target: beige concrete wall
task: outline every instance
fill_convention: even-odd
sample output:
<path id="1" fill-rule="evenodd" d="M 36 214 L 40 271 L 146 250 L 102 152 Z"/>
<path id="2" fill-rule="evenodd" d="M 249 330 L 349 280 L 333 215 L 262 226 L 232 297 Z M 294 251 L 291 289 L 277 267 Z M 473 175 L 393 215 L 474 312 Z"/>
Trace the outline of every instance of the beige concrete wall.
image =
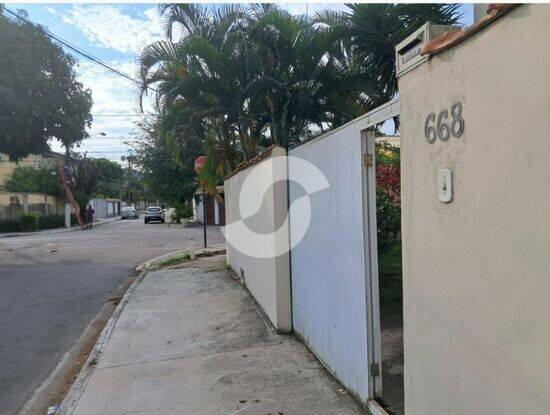
<path id="1" fill-rule="evenodd" d="M 17 163 L 9 161 L 9 156 L 0 153 L 0 189 L 3 188 L 4 183 L 7 178 L 11 175 L 14 169 L 18 166 L 30 166 L 35 168 L 46 167 L 51 167 L 55 166 L 55 157 L 45 157 L 41 155 L 30 155 L 24 158 Z"/>
<path id="2" fill-rule="evenodd" d="M 237 241 L 248 236 L 233 233 L 230 227 L 226 227 L 227 253 L 227 262 L 240 277 L 242 272 L 245 284 L 267 315 L 277 330 L 281 332 L 291 332 L 290 270 L 288 253 L 268 258 L 259 258 L 245 254 L 233 246 L 230 241 Z M 245 220 L 247 227 L 257 233 L 268 234 L 274 232 L 283 224 L 287 214 L 287 183 L 279 182 L 265 193 L 258 191 L 250 195 L 263 200 L 261 209 L 253 216 Z M 227 179 L 224 184 L 226 221 L 228 225 L 241 219 L 239 197 L 244 181 L 256 164 Z M 277 147 L 271 151 L 271 156 L 258 163 L 265 163 L 271 158 L 285 155 L 285 149 Z M 287 230 L 275 241 L 277 245 L 282 245 L 288 247 L 289 239 Z M 273 170 L 267 170 L 260 181 L 272 183 L 274 175 Z"/>
<path id="3" fill-rule="evenodd" d="M 550 410 L 550 181 L 550 5 L 521 6 L 465 42 L 435 57 L 400 79 L 402 142 L 402 193 L 404 265 L 405 386 L 407 415 L 432 415 L 511 414 L 547 415 Z M 424 126 L 427 114 L 449 107 L 453 101 L 462 101 L 465 129 L 462 138 L 428 144 L 424 137 Z M 436 175 L 441 168 L 451 168 L 454 174 L 454 200 L 448 204 L 438 202 Z"/>
<path id="4" fill-rule="evenodd" d="M 39 193 L 20 193 L 0 192 L 0 219 L 8 219 L 18 217 L 24 210 L 25 198 L 28 205 L 28 211 L 41 213 L 43 214 L 47 213 L 51 215 L 55 214 L 60 215 L 64 214 L 64 201 L 62 197 L 55 196 Z M 12 203 L 13 198 L 17 197 L 17 203 Z"/>

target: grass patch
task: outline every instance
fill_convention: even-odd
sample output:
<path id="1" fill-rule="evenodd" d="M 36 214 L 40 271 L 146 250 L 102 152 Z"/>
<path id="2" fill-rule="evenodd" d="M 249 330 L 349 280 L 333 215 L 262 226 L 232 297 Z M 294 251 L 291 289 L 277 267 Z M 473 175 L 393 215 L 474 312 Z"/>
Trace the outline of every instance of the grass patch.
<path id="1" fill-rule="evenodd" d="M 159 262 L 157 266 L 164 267 L 176 265 L 190 261 L 194 259 L 194 255 L 190 252 L 186 252 L 166 259 Z"/>
<path id="2" fill-rule="evenodd" d="M 402 300 L 402 253 L 401 244 L 400 244 L 393 247 L 391 251 L 387 254 L 379 257 L 379 282 L 380 300 L 381 304 L 387 304 L 401 302 Z"/>

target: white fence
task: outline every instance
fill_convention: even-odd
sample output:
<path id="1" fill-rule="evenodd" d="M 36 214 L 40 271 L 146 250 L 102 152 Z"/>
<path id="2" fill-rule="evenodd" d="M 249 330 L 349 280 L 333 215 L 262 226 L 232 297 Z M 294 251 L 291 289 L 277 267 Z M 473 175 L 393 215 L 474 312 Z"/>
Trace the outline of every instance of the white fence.
<path id="1" fill-rule="evenodd" d="M 283 226 L 287 214 L 287 197 L 286 168 L 275 170 L 270 163 L 275 158 L 286 155 L 285 149 L 273 146 L 263 158 L 255 160 L 244 169 L 238 171 L 224 182 L 226 217 L 225 235 L 227 242 L 227 262 L 239 275 L 246 286 L 261 306 L 275 327 L 280 332 L 291 332 L 290 278 L 288 245 L 288 231 L 281 233 L 274 232 Z M 283 255 L 274 255 L 269 252 L 263 257 L 252 256 L 243 249 L 238 249 L 238 244 L 251 239 L 248 230 L 264 235 L 254 248 L 271 250 L 267 246 L 283 245 L 286 249 Z M 240 196 L 246 199 L 246 206 L 260 206 L 259 210 L 252 216 L 242 218 Z M 247 190 L 241 191 L 246 179 L 253 169 L 258 178 Z M 275 186 L 266 187 L 262 184 L 277 182 Z M 280 175 L 280 180 L 275 180 L 275 175 Z M 246 226 L 238 226 L 244 221 Z M 268 240 L 271 235 L 274 239 Z"/>
<path id="2" fill-rule="evenodd" d="M 369 362 L 367 331 L 368 326 L 365 257 L 362 156 L 364 144 L 359 123 L 351 123 L 344 127 L 291 151 L 289 155 L 306 161 L 319 168 L 328 181 L 329 188 L 310 194 L 311 218 L 305 236 L 300 232 L 309 220 L 307 210 L 291 208 L 290 231 L 292 283 L 290 279 L 288 254 L 261 258 L 245 254 L 236 245 L 247 236 L 244 231 L 231 225 L 243 220 L 241 209 L 244 182 L 250 174 L 263 176 L 257 180 L 258 188 L 253 188 L 250 196 L 261 200 L 248 200 L 247 204 L 262 205 L 258 212 L 245 220 L 247 229 L 267 234 L 284 225 L 289 197 L 291 204 L 304 196 L 304 187 L 298 184 L 302 182 L 303 170 L 290 161 L 288 169 L 289 196 L 284 187 L 273 186 L 266 193 L 260 188 L 262 183 L 274 181 L 272 169 L 257 169 L 261 164 L 269 162 L 273 157 L 286 154 L 282 148 L 276 148 L 266 157 L 253 164 L 246 166 L 225 181 L 226 209 L 227 222 L 226 231 L 228 264 L 243 278 L 246 285 L 277 329 L 284 331 L 294 330 L 338 379 L 364 403 L 368 398 L 369 383 L 368 366 Z"/>
<path id="3" fill-rule="evenodd" d="M 294 330 L 342 383 L 362 401 L 366 401 L 368 388 L 367 321 L 364 242 L 363 235 L 362 166 L 361 132 L 356 124 L 350 124 L 344 128 L 292 150 L 289 155 L 304 159 L 319 167 L 329 181 L 329 188 L 311 195 L 311 222 L 304 239 L 292 249 L 292 297 Z M 302 189 L 293 182 L 296 177 L 292 167 L 289 172 L 291 202 L 301 195 Z M 296 236 L 293 231 L 294 224 L 305 219 L 292 215 L 290 223 L 291 244 Z"/>
<path id="4" fill-rule="evenodd" d="M 372 182 L 367 183 L 367 169 L 364 165 L 364 156 L 375 148 L 368 148 L 366 129 L 398 114 L 400 101 L 396 99 L 355 120 L 291 151 L 288 166 L 288 196 L 286 186 L 274 187 L 268 192 L 253 189 L 252 193 L 263 199 L 263 204 L 254 199 L 251 204 L 262 204 L 262 210 L 245 220 L 247 227 L 269 233 L 284 226 L 290 200 L 288 239 L 290 246 L 291 279 L 288 255 L 274 255 L 270 258 L 259 259 L 244 254 L 231 243 L 247 238 L 243 230 L 239 235 L 231 227 L 232 222 L 242 221 L 238 200 L 245 180 L 254 165 L 245 166 L 225 182 L 228 253 L 228 262 L 235 271 L 242 276 L 247 286 L 276 327 L 285 331 L 293 329 L 325 365 L 360 401 L 367 403 L 379 388 L 379 375 L 372 374 L 375 367 L 380 368 L 379 321 L 377 302 L 377 285 L 373 285 L 371 275 L 376 273 L 376 258 L 370 263 L 370 239 L 376 240 L 376 235 L 370 236 L 368 231 L 374 206 L 367 206 L 369 190 L 374 186 L 374 166 L 368 169 Z M 310 163 L 323 173 L 329 185 L 308 195 L 310 210 L 303 210 L 304 183 L 304 170 L 293 158 Z M 272 182 L 275 176 L 287 183 L 287 175 L 265 170 L 257 183 Z M 257 162 L 256 165 L 270 159 L 276 154 L 272 151 Z M 294 209 L 294 202 L 300 200 L 301 209 Z M 284 150 L 278 147 L 276 155 L 285 155 Z"/>

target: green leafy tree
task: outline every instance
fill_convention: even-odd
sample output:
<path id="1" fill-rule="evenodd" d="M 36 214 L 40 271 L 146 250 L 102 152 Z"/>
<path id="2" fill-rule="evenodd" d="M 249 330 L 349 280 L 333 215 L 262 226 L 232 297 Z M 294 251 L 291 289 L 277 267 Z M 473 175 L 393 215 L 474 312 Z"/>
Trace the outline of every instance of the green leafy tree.
<path id="1" fill-rule="evenodd" d="M 305 17 L 295 17 L 273 5 L 228 5 L 215 9 L 199 5 L 180 4 L 161 6 L 167 32 L 168 40 L 156 42 L 146 47 L 140 56 L 140 76 L 143 94 L 147 94 L 151 86 L 156 87 L 161 133 L 168 144 L 168 148 L 178 153 L 188 140 L 202 142 L 204 152 L 209 158 L 208 169 L 202 176 L 212 192 L 215 188 L 215 180 L 234 168 L 240 161 L 249 159 L 271 144 L 289 146 L 308 138 L 312 130 L 339 125 L 363 113 L 372 102 L 367 92 L 373 83 L 367 75 L 350 66 L 339 44 L 338 33 L 333 30 L 317 30 L 312 19 Z M 184 33 L 177 42 L 172 41 L 172 33 L 177 26 Z"/>
<path id="2" fill-rule="evenodd" d="M 340 34 L 342 39 L 342 44 L 350 46 L 350 51 L 353 61 L 358 65 L 376 81 L 378 90 L 374 96 L 378 98 L 377 106 L 394 97 L 398 90 L 397 79 L 395 69 L 395 47 L 403 40 L 428 21 L 442 25 L 456 25 L 461 17 L 458 4 L 418 4 L 388 3 L 384 4 L 370 3 L 348 4 L 349 11 L 343 12 L 326 12 L 317 14 L 316 21 L 329 27 Z"/>
<path id="3" fill-rule="evenodd" d="M 61 47 L 53 43 L 45 33 L 44 29 L 20 19 L 10 19 L 0 10 L 0 152 L 8 154 L 12 160 L 18 160 L 31 153 L 40 154 L 49 150 L 48 140 L 55 139 L 62 143 L 68 151 L 73 146 L 88 136 L 84 129 L 90 126 L 92 119 L 90 112 L 92 104 L 91 92 L 78 81 L 74 69 L 76 62 L 73 57 L 63 51 Z"/>
<path id="4" fill-rule="evenodd" d="M 170 148 L 170 141 L 161 136 L 161 128 L 157 119 L 149 119 L 138 124 L 140 130 L 135 140 L 131 142 L 132 152 L 124 159 L 139 172 L 139 181 L 143 184 L 145 196 L 150 200 L 160 200 L 175 206 L 184 204 L 189 202 L 193 196 L 196 185 L 196 174 L 194 170 L 194 161 L 202 152 L 200 141 L 191 139 L 184 140 L 178 148 Z"/>
<path id="5" fill-rule="evenodd" d="M 132 160 L 131 156 L 127 156 L 131 158 L 127 161 L 127 157 L 124 157 L 128 163 L 128 167 L 124 169 L 124 175 L 125 179 L 122 197 L 123 199 L 131 204 L 135 204 L 144 201 L 148 200 L 145 189 L 145 187 L 141 179 L 141 175 L 139 171 L 135 170 L 130 162 Z"/>
<path id="6" fill-rule="evenodd" d="M 63 193 L 62 188 L 54 168 L 37 168 L 30 166 L 18 166 L 6 180 L 4 184 L 5 189 L 10 192 L 39 193 L 43 193 L 56 196 Z"/>
<path id="7" fill-rule="evenodd" d="M 98 177 L 94 193 L 97 197 L 114 198 L 121 198 L 124 190 L 126 178 L 124 170 L 120 164 L 104 158 L 92 159 L 96 163 L 98 170 Z"/>
<path id="8" fill-rule="evenodd" d="M 73 153 L 68 163 L 71 177 L 70 176 L 71 189 L 79 207 L 82 219 L 85 220 L 85 212 L 88 202 L 95 194 L 96 189 L 100 173 L 100 169 L 98 163 L 96 163 L 94 159 L 87 158 L 86 155 L 81 155 Z"/>
<path id="9" fill-rule="evenodd" d="M 272 9 L 257 19 L 251 27 L 249 35 L 260 65 L 254 74 L 250 92 L 253 97 L 261 97 L 261 105 L 265 110 L 267 122 L 269 127 L 267 136 L 274 143 L 287 147 L 298 144 L 311 135 L 312 130 L 336 127 L 362 114 L 372 107 L 375 84 L 370 76 L 351 65 L 340 41 L 340 34 L 336 31 L 322 30 L 315 25 L 315 21 L 304 16 L 293 16 L 284 10 Z"/>
<path id="10" fill-rule="evenodd" d="M 217 8 L 188 4 L 170 4 L 159 7 L 165 22 L 167 40 L 155 42 L 144 49 L 139 60 L 142 97 L 155 87 L 158 111 L 160 134 L 177 161 L 186 142 L 200 142 L 208 160 L 200 179 L 212 194 L 223 176 L 240 162 L 249 159 L 273 143 L 291 148 L 316 134 L 340 125 L 394 97 L 397 92 L 394 48 L 398 43 L 428 20 L 441 24 L 453 24 L 458 20 L 457 5 L 431 5 L 371 4 L 349 5 L 348 13 L 322 12 L 312 17 L 294 16 L 274 5 L 227 5 Z M 181 35 L 176 42 L 172 36 L 177 29 Z"/>

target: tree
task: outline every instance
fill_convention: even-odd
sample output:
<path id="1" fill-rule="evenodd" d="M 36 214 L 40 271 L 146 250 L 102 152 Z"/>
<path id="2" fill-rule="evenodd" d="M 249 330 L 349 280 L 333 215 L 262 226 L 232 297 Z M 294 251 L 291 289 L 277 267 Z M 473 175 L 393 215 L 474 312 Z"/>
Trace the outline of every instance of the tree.
<path id="1" fill-rule="evenodd" d="M 363 113 L 373 103 L 368 92 L 372 82 L 367 75 L 348 65 L 338 39 L 338 32 L 331 30 L 317 30 L 312 20 L 304 16 L 295 17 L 273 5 L 226 5 L 215 10 L 201 5 L 179 4 L 161 6 L 161 12 L 165 18 L 168 40 L 156 42 L 146 47 L 140 56 L 140 76 L 143 96 L 153 84 L 157 91 L 157 105 L 161 115 L 159 126 L 169 149 L 180 151 L 186 141 L 193 140 L 201 143 L 208 159 L 201 178 L 213 192 L 217 180 L 243 160 L 253 158 L 261 149 L 273 144 L 290 146 L 308 138 L 312 129 L 321 129 L 339 125 Z M 176 42 L 172 41 L 171 34 L 176 26 L 182 29 L 184 35 Z"/>
<path id="2" fill-rule="evenodd" d="M 348 64 L 348 59 L 340 44 L 340 36 L 338 32 L 321 30 L 315 26 L 314 21 L 304 16 L 292 16 L 287 11 L 273 9 L 263 15 L 251 26 L 250 33 L 251 42 L 259 59 L 259 67 L 252 83 L 251 95 L 261 97 L 266 110 L 269 129 L 269 136 L 274 143 L 287 147 L 298 144 L 308 137 L 312 126 L 334 128 L 362 114 L 372 107 L 372 94 L 374 84 L 368 73 L 363 73 Z"/>
<path id="3" fill-rule="evenodd" d="M 120 198 L 124 190 L 125 182 L 126 178 L 122 167 L 120 164 L 104 158 L 92 159 L 96 163 L 98 170 L 98 177 L 94 193 L 97 197 L 114 198 Z"/>
<path id="4" fill-rule="evenodd" d="M 74 196 L 79 206 L 82 219 L 84 220 L 86 208 L 89 201 L 95 193 L 100 171 L 98 164 L 94 160 L 81 155 L 73 153 L 68 163 L 70 167 L 71 175 L 71 188 Z"/>
<path id="5" fill-rule="evenodd" d="M 131 204 L 135 204 L 147 200 L 145 188 L 141 180 L 141 175 L 139 171 L 134 170 L 132 165 L 128 159 L 128 166 L 124 170 L 124 178 L 125 178 L 122 196 L 123 199 Z M 123 157 L 123 160 L 128 158 L 127 157 Z"/>
<path id="6" fill-rule="evenodd" d="M 299 144 L 318 132 L 336 127 L 393 98 L 397 92 L 394 49 L 398 42 L 429 20 L 439 24 L 453 24 L 459 18 L 456 5 L 365 5 L 350 5 L 347 13 L 322 12 L 312 18 L 292 15 L 274 5 L 227 5 L 215 9 L 207 6 L 186 4 L 161 5 L 160 12 L 164 16 L 167 39 L 151 44 L 144 49 L 139 60 L 142 97 L 154 86 L 159 114 L 159 134 L 176 159 L 187 141 L 200 142 L 208 160 L 199 178 L 212 193 L 223 176 L 243 160 L 249 160 L 269 145 L 278 144 L 288 148 Z M 177 27 L 182 34 L 176 42 L 172 36 Z"/>
<path id="7" fill-rule="evenodd" d="M 51 168 L 37 168 L 30 166 L 18 166 L 6 180 L 4 184 L 5 189 L 9 192 L 17 192 L 26 193 L 28 192 L 43 193 L 56 196 L 63 194 L 62 188 L 59 182 L 55 169 Z"/>
<path id="8" fill-rule="evenodd" d="M 388 3 L 384 4 L 368 3 L 347 5 L 351 11 L 339 13 L 321 13 L 316 16 L 318 22 L 323 23 L 340 33 L 345 44 L 350 44 L 354 60 L 362 67 L 364 72 L 369 73 L 378 85 L 378 91 L 375 95 L 380 99 L 379 105 L 394 97 L 398 90 L 397 79 L 395 69 L 395 47 L 403 40 L 428 21 L 442 25 L 454 25 L 458 23 L 460 16 L 458 4 L 410 4 Z"/>
<path id="9" fill-rule="evenodd" d="M 189 139 L 183 141 L 181 146 L 176 149 L 170 149 L 166 141 L 161 135 L 159 121 L 153 118 L 138 123 L 140 131 L 135 140 L 131 142 L 132 150 L 129 156 L 124 157 L 126 162 L 139 171 L 139 181 L 143 184 L 145 196 L 151 200 L 160 200 L 176 206 L 189 202 L 194 195 L 196 174 L 194 170 L 194 160 L 202 154 L 201 143 L 196 140 Z"/>
<path id="10" fill-rule="evenodd" d="M 205 141 L 209 137 L 215 137 L 218 153 L 224 156 L 222 160 L 225 169 L 231 169 L 237 161 L 238 156 L 234 149 L 236 139 L 246 139 L 233 128 L 237 119 L 243 124 L 247 119 L 239 108 L 243 108 L 244 96 L 242 76 L 246 76 L 246 70 L 243 71 L 244 49 L 236 46 L 240 41 L 243 28 L 246 27 L 249 16 L 245 5 L 224 5 L 214 13 L 207 6 L 182 4 L 161 6 L 160 12 L 164 14 L 168 40 L 156 42 L 146 47 L 140 58 L 142 89 L 144 94 L 153 83 L 157 89 L 157 98 L 158 108 L 162 115 L 160 125 L 162 134 L 167 141 L 169 147 L 184 146 L 184 141 L 191 140 Z M 172 42 L 171 37 L 174 26 L 180 26 L 184 34 L 178 42 Z M 245 154 L 252 144 L 242 141 L 239 146 Z"/>
<path id="11" fill-rule="evenodd" d="M 39 154 L 49 151 L 48 140 L 55 139 L 62 143 L 68 151 L 74 145 L 87 137 L 85 128 L 90 126 L 92 118 L 90 113 L 92 104 L 91 92 L 78 82 L 74 68 L 76 64 L 75 59 L 63 51 L 61 47 L 53 43 L 46 34 L 43 28 L 27 22 L 23 14 L 20 19 L 10 20 L 0 10 L 0 77 L 0 152 L 8 154 L 11 160 L 18 160 L 32 153 Z"/>

